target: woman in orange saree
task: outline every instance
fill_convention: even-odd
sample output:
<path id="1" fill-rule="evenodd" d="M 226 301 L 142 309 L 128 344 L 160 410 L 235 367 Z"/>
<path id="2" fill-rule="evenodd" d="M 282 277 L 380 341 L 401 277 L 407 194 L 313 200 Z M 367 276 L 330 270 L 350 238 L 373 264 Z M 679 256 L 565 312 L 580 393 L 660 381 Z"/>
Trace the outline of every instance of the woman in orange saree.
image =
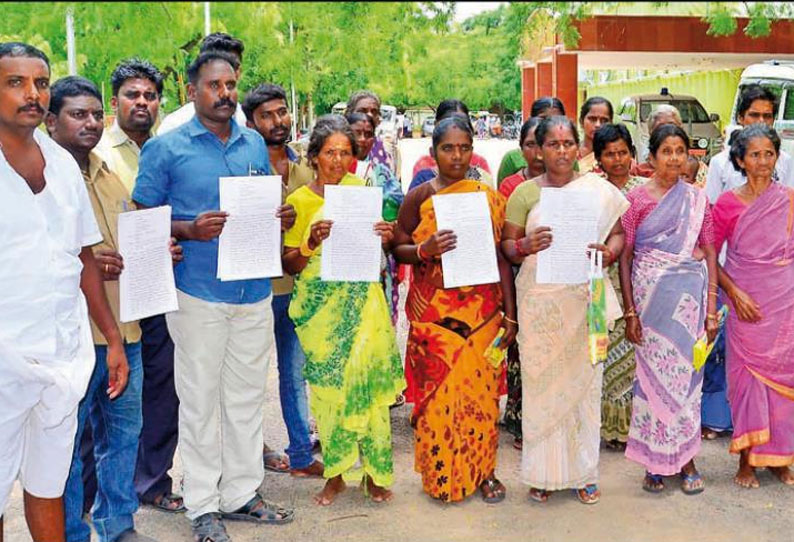
<path id="1" fill-rule="evenodd" d="M 504 222 L 505 201 L 501 195 L 483 183 L 464 179 L 471 159 L 473 135 L 466 117 L 451 116 L 437 124 L 433 136 L 433 153 L 439 167 L 438 177 L 409 192 L 400 211 L 394 243 L 394 254 L 399 262 L 413 265 L 413 279 L 406 303 L 406 313 L 411 325 L 406 354 L 406 371 L 410 372 L 415 392 L 415 401 L 411 421 L 415 431 L 415 468 L 422 476 L 424 491 L 431 496 L 445 502 L 460 501 L 480 489 L 484 500 L 490 503 L 503 501 L 506 489 L 495 477 L 496 456 L 499 433 L 499 384 L 503 361 L 492 362 L 484 355 L 503 327 L 505 333 L 499 345 L 503 350 L 513 342 L 517 330 L 512 270 L 497 248 Z M 492 220 L 494 245 L 499 265 L 500 282 L 444 289 L 440 255 L 455 248 L 456 239 L 454 231 L 437 229 L 432 196 L 482 191 L 486 195 Z"/>

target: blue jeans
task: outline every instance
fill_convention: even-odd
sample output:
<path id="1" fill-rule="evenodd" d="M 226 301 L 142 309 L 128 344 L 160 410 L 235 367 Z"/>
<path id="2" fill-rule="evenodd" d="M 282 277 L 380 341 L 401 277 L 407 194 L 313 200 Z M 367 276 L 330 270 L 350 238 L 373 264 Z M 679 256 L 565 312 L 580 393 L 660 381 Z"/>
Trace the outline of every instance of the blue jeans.
<path id="1" fill-rule="evenodd" d="M 80 442 L 86 421 L 90 421 L 93 434 L 94 446 L 93 450 L 96 461 L 97 491 L 91 513 L 94 526 L 101 542 L 114 542 L 123 532 L 133 528 L 133 514 L 138 510 L 138 500 L 133 483 L 138 447 L 138 440 L 142 425 L 141 398 L 143 374 L 141 356 L 141 342 L 124 345 L 129 367 L 129 378 L 127 386 L 122 395 L 112 401 L 107 397 L 108 374 L 106 362 L 107 346 L 95 346 L 96 364 L 86 395 L 79 405 L 76 443 Z M 84 489 L 82 479 L 83 463 L 80 456 L 80 446 L 76 445 L 64 495 L 67 542 L 89 542 L 91 533 L 89 525 L 82 520 Z"/>
<path id="2" fill-rule="evenodd" d="M 309 424 L 308 405 L 305 380 L 303 376 L 303 367 L 305 363 L 305 357 L 296 334 L 294 325 L 288 314 L 291 294 L 273 296 L 272 306 L 274 317 L 274 329 L 277 353 L 280 398 L 282 413 L 289 437 L 289 447 L 285 450 L 289 457 L 291 468 L 301 469 L 310 465 L 313 461 Z"/>

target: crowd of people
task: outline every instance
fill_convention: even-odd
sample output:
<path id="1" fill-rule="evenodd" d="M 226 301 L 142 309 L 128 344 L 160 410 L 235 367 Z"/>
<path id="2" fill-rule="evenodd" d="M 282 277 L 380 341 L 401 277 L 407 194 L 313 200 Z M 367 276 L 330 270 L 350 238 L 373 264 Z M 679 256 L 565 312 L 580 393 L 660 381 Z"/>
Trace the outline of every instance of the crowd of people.
<path id="1" fill-rule="evenodd" d="M 16 479 L 23 487 L 26 519 L 34 542 L 88 542 L 92 524 L 101 542 L 153 540 L 135 530 L 134 515 L 140 503 L 189 518 L 195 542 L 230 541 L 223 521 L 283 524 L 294 520 L 294 510 L 264 498 L 259 490 L 267 470 L 326 480 L 314 501 L 328 507 L 353 482 L 375 503 L 390 502 L 394 473 L 390 406 L 411 402 L 415 466 L 426 494 L 442 502 L 460 501 L 478 493 L 487 504 L 503 501 L 507 489 L 497 476 L 497 449 L 501 426 L 513 435 L 530 499 L 545 503 L 556 490 L 571 490 L 584 505 L 600 501 L 598 464 L 602 441 L 645 469 L 642 489 L 659 494 L 675 475 L 684 494 L 703 493 L 706 481 L 694 464 L 703 438 L 731 429 L 730 451 L 740 457 L 735 483 L 748 488 L 760 486 L 754 470 L 767 467 L 783 484 L 794 485 L 794 174 L 772 124 L 779 103 L 774 95 L 757 84 L 743 89 L 730 146 L 707 165 L 690 159 L 690 140 L 674 107 L 660 106 L 650 117 L 649 161 L 637 164 L 632 138 L 605 98 L 591 97 L 580 107 L 579 128 L 556 97 L 539 98 L 521 129 L 517 148 L 505 155 L 494 183 L 486 160 L 474 153 L 476 134 L 465 103 L 450 98 L 438 105 L 430 153 L 417 160 L 409 192 L 402 193 L 395 154 L 376 136 L 381 102 L 370 90 L 352 94 L 345 115 L 320 116 L 305 147 L 291 141 L 289 105 L 283 87 L 266 81 L 241 96 L 238 88 L 245 45 L 227 34 L 209 34 L 187 72 L 189 103 L 159 121 L 164 75 L 145 59 L 121 61 L 111 76 L 113 122 L 107 129 L 98 84 L 76 75 L 51 82 L 49 58 L 30 44 L 0 43 L 0 208 L 0 315 L 0 512 L 4 511 Z M 283 278 L 227 281 L 217 279 L 218 239 L 230 215 L 219 208 L 219 177 L 278 174 L 282 181 Z M 603 254 L 609 339 L 606 363 L 591 364 L 588 349 L 588 284 L 548 284 L 537 281 L 538 254 L 554 245 L 555 232 L 543 223 L 539 205 L 545 188 L 586 195 L 598 211 L 597 236 L 586 249 Z M 172 206 L 171 243 L 179 310 L 124 324 L 119 319 L 119 278 L 126 268 L 118 246 L 119 214 L 163 205 Z M 381 186 L 383 218 L 367 234 L 381 237 L 380 282 L 324 281 L 321 272 L 322 249 L 335 225 L 323 215 L 325 186 Z M 442 255 L 456 249 L 456 231 L 437 227 L 433 196 L 482 192 L 487 202 L 499 281 L 486 284 L 445 288 Z M 281 412 L 289 439 L 286 456 L 266 445 L 263 434 L 265 386 L 271 347 L 276 351 Z M 695 345 L 701 340 L 716 344 L 702 371 L 693 364 Z M 183 474 L 178 493 L 168 473 L 178 446 Z M 409 323 L 407 345 L 401 353 L 395 329 L 401 316 Z M 404 315 L 399 311 L 399 282 L 408 282 Z"/>

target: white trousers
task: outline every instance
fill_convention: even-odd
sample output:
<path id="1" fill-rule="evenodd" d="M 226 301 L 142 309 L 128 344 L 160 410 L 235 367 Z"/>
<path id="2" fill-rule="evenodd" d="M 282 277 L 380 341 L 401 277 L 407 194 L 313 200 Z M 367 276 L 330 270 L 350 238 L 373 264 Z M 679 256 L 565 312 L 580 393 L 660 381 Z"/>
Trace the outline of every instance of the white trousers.
<path id="1" fill-rule="evenodd" d="M 167 325 L 175 346 L 175 388 L 180 401 L 178 447 L 184 471 L 184 500 L 189 520 L 210 512 L 231 512 L 246 504 L 255 494 L 264 477 L 262 424 L 268 349 L 272 340 L 273 319 L 270 298 L 251 304 L 233 304 L 208 302 L 178 291 L 179 310 L 166 315 Z"/>

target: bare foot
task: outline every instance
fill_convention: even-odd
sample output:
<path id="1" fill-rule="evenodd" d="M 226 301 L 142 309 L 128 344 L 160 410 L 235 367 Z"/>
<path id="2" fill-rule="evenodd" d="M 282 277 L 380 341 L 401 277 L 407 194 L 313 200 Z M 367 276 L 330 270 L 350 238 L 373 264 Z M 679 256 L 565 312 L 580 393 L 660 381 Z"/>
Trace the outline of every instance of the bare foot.
<path id="1" fill-rule="evenodd" d="M 748 455 L 749 455 L 747 450 L 742 450 L 740 454 L 740 463 L 739 468 L 734 478 L 734 482 L 738 485 L 745 488 L 757 488 L 761 486 L 755 474 L 755 469 L 749 464 Z"/>
<path id="2" fill-rule="evenodd" d="M 373 502 L 378 503 L 388 502 L 392 500 L 393 496 L 392 491 L 375 484 L 373 479 L 367 475 L 366 480 L 367 493 Z"/>
<path id="3" fill-rule="evenodd" d="M 340 474 L 337 476 L 327 481 L 322 491 L 315 495 L 314 499 L 317 504 L 321 506 L 327 506 L 333 503 L 337 496 L 347 488 Z"/>
<path id="4" fill-rule="evenodd" d="M 790 486 L 794 485 L 794 472 L 788 467 L 769 467 L 770 472 L 771 472 L 783 483 Z"/>
<path id="5" fill-rule="evenodd" d="M 300 469 L 289 469 L 292 476 L 300 478 L 317 477 L 322 477 L 324 472 L 324 467 L 323 463 L 318 460 L 314 460 L 311 464 L 304 468 Z"/>

